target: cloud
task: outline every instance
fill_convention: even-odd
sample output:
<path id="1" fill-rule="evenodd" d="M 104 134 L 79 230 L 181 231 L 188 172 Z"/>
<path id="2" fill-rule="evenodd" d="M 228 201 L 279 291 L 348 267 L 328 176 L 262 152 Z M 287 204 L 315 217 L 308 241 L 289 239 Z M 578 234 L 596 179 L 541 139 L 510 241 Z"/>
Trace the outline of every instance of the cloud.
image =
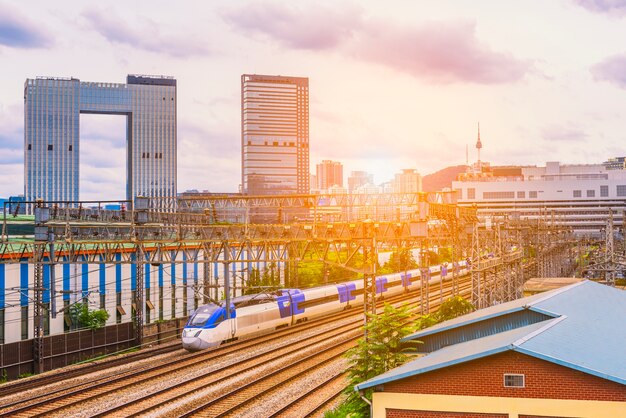
<path id="1" fill-rule="evenodd" d="M 612 56 L 593 66 L 590 70 L 595 80 L 602 81 L 607 81 L 620 87 L 626 89 L 626 53 L 623 54 Z"/>
<path id="2" fill-rule="evenodd" d="M 533 69 L 530 62 L 517 59 L 508 53 L 494 51 L 476 39 L 474 23 L 426 23 L 415 26 L 401 25 L 391 21 L 367 19 L 360 10 L 352 6 L 341 9 L 328 9 L 322 6 L 303 8 L 302 3 L 292 4 L 281 3 L 257 4 L 222 12 L 222 16 L 228 23 L 249 34 L 260 35 L 283 46 L 298 50 L 333 51 L 367 61 L 377 63 L 413 76 L 441 83 L 470 82 L 481 84 L 494 84 L 518 81 Z"/>
<path id="3" fill-rule="evenodd" d="M 529 62 L 520 60 L 507 53 L 493 51 L 476 38 L 474 24 L 466 23 L 429 23 L 418 27 L 398 26 L 385 22 L 373 23 L 363 32 L 358 46 L 355 52 L 357 56 L 421 78 L 440 83 L 467 82 L 482 84 L 492 84 L 512 82 L 522 79 L 533 68 Z"/>
<path id="4" fill-rule="evenodd" d="M 554 125 L 550 125 L 544 127 L 541 132 L 542 134 L 542 138 L 549 141 L 554 141 L 577 142 L 583 141 L 589 138 L 588 134 L 583 130 L 575 126 Z"/>
<path id="5" fill-rule="evenodd" d="M 584 8 L 588 10 L 593 12 L 606 14 L 620 17 L 626 15 L 626 0 L 574 0 L 575 3 Z"/>
<path id="6" fill-rule="evenodd" d="M 23 148 L 18 150 L 19 149 L 7 149 L 0 146 L 0 166 L 7 164 L 22 164 L 24 160 L 24 153 Z"/>
<path id="7" fill-rule="evenodd" d="M 212 51 L 203 39 L 189 32 L 182 35 L 169 33 L 162 33 L 159 27 L 163 26 L 145 18 L 138 24 L 130 24 L 111 10 L 105 10 L 88 9 L 81 14 L 88 21 L 88 25 L 109 41 L 113 43 L 124 44 L 151 52 L 162 53 L 176 57 L 185 57 L 208 54 Z"/>
<path id="8" fill-rule="evenodd" d="M 53 44 L 51 35 L 44 30 L 40 24 L 32 22 L 27 18 L 4 5 L 0 5 L 0 45 L 16 48 L 45 48 Z"/>
<path id="9" fill-rule="evenodd" d="M 19 150 L 23 151 L 24 145 L 23 122 L 23 105 L 13 104 L 7 106 L 0 104 L 0 152 L 4 153 L 7 150 Z"/>
<path id="10" fill-rule="evenodd" d="M 339 10 L 335 5 L 331 8 L 318 4 L 311 8 L 304 10 L 301 3 L 291 2 L 287 4 L 271 2 L 256 2 L 241 8 L 222 11 L 221 14 L 226 22 L 250 34 L 261 34 L 276 41 L 285 46 L 296 49 L 313 50 L 324 50 L 336 47 L 352 36 L 354 30 L 358 28 L 361 24 L 362 17 L 360 9 L 349 5 Z"/>

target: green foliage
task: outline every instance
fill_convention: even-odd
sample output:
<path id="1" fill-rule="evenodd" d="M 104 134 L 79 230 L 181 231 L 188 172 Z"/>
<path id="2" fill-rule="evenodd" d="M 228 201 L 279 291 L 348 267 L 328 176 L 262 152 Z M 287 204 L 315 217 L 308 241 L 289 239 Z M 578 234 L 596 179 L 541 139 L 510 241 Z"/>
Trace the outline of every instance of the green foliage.
<path id="1" fill-rule="evenodd" d="M 339 265 L 329 264 L 316 260 L 304 260 L 297 263 L 297 287 L 310 287 L 317 286 L 329 283 L 334 283 L 356 279 L 358 275 L 356 272 L 345 269 Z M 351 259 L 347 266 L 357 269 L 363 268 L 363 254 L 355 254 Z M 340 255 L 336 253 L 328 253 L 328 260 L 335 263 L 339 263 L 347 258 L 346 253 Z M 290 277 L 292 286 L 296 287 L 295 278 Z"/>
<path id="2" fill-rule="evenodd" d="M 464 315 L 471 312 L 475 310 L 475 308 L 473 304 L 462 297 L 458 296 L 453 296 L 446 300 L 440 307 L 436 313 L 438 321 L 439 322 L 455 318 L 459 316 Z"/>
<path id="3" fill-rule="evenodd" d="M 416 328 L 417 330 L 421 330 L 435 325 L 440 322 L 435 313 L 432 314 L 427 314 L 420 317 L 416 322 Z"/>
<path id="4" fill-rule="evenodd" d="M 416 331 L 473 311 L 475 307 L 462 297 L 456 296 L 446 300 L 436 312 L 422 316 L 416 322 L 409 321 L 412 315 L 407 305 L 397 308 L 385 303 L 384 312 L 379 315 L 368 315 L 370 320 L 366 326 L 368 340 L 360 339 L 356 347 L 348 351 L 347 356 L 349 360 L 349 378 L 350 384 L 346 390 L 349 397 L 340 407 L 325 414 L 325 418 L 336 418 L 343 417 L 360 418 L 369 416 L 369 405 L 362 400 L 358 393 L 354 391 L 354 386 L 364 381 L 368 380 L 402 364 L 409 358 L 408 353 L 420 341 L 401 342 L 401 339 Z M 371 400 L 372 390 L 367 390 L 364 395 Z"/>
<path id="5" fill-rule="evenodd" d="M 438 310 L 432 313 L 422 316 L 417 320 L 416 327 L 419 330 L 430 327 L 444 321 L 452 319 L 471 312 L 475 310 L 475 308 L 473 304 L 462 297 L 458 296 L 453 296 L 448 299 L 440 306 Z"/>
<path id="6" fill-rule="evenodd" d="M 442 257 L 437 252 L 431 251 L 429 249 L 428 253 L 429 261 L 429 265 L 437 265 L 442 264 Z"/>
<path id="7" fill-rule="evenodd" d="M 418 268 L 418 265 L 414 258 L 411 250 L 409 249 L 403 248 L 399 250 L 392 252 L 389 259 L 382 267 L 378 269 L 378 274 L 388 274 L 410 270 Z"/>
<path id="8" fill-rule="evenodd" d="M 444 262 L 451 263 L 453 260 L 453 256 L 452 258 L 453 251 L 452 247 L 440 247 L 438 248 L 438 252 L 439 258 L 441 263 L 446 263 Z"/>
<path id="9" fill-rule="evenodd" d="M 34 375 L 35 374 L 28 372 L 26 372 L 18 375 L 18 379 L 26 378 Z"/>
<path id="10" fill-rule="evenodd" d="M 109 315 L 107 311 L 103 309 L 94 310 L 90 310 L 87 303 L 76 303 L 70 307 L 70 316 L 75 323 L 78 323 L 79 328 L 86 328 L 94 330 L 104 327 L 109 317 Z"/>
<path id="11" fill-rule="evenodd" d="M 369 417 L 369 410 L 363 408 L 363 403 L 367 406 L 359 397 L 357 402 L 354 398 L 347 400 L 338 406 L 334 409 L 329 411 L 325 411 L 324 418 L 364 418 Z"/>
<path id="12" fill-rule="evenodd" d="M 367 340 L 362 338 L 358 341 L 357 346 L 347 352 L 349 363 L 349 377 L 350 385 L 347 390 L 349 397 L 346 404 L 351 405 L 355 417 L 364 417 L 369 415 L 369 407 L 354 390 L 354 386 L 402 364 L 407 360 L 406 349 L 418 342 L 402 343 L 401 339 L 415 331 L 415 325 L 408 321 L 412 315 L 407 305 L 397 308 L 385 303 L 383 312 L 378 315 L 367 315 L 371 319 L 366 326 Z M 366 392 L 365 396 L 371 400 L 371 390 Z"/>

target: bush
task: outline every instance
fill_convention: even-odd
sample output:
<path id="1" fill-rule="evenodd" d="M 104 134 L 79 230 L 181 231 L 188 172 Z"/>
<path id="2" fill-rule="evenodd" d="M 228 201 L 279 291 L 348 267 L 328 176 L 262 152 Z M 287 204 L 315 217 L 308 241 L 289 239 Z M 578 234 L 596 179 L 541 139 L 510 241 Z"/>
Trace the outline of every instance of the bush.
<path id="1" fill-rule="evenodd" d="M 81 328 L 86 328 L 94 330 L 104 327 L 109 317 L 109 315 L 107 311 L 103 309 L 94 310 L 90 310 L 87 303 L 76 303 L 70 307 L 70 315 L 73 321 Z"/>

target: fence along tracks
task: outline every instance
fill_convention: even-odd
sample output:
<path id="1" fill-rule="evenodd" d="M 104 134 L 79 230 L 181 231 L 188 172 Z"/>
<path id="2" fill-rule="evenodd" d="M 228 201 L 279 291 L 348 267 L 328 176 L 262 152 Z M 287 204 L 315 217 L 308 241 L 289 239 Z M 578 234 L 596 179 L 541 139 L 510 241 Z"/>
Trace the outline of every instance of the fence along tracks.
<path id="1" fill-rule="evenodd" d="M 288 379 L 287 386 L 311 380 L 312 369 L 319 369 L 321 364 L 338 360 L 360 335 L 362 323 L 361 311 L 356 309 L 336 315 L 333 319 L 315 321 L 258 338 L 226 345 L 217 349 L 183 356 L 146 367 L 115 373 L 87 383 L 64 385 L 64 389 L 1 406 L 0 412 L 5 416 L 42 416 L 91 407 L 90 416 L 138 416 L 150 412 L 158 416 L 162 413 L 177 416 L 212 416 L 241 415 L 233 408 L 242 403 L 251 406 L 253 400 L 276 398 L 279 390 L 286 385 L 276 383 Z M 334 327 L 329 331 L 319 331 L 315 334 L 287 344 L 282 342 L 275 348 L 270 347 L 297 333 L 311 331 L 350 316 L 347 324 Z M 279 397 L 280 401 L 272 410 L 285 413 L 294 408 L 301 408 L 301 395 L 287 399 Z M 313 394 L 322 391 L 310 383 L 307 397 L 311 399 L 324 398 Z M 336 372 L 329 377 L 338 378 L 346 368 L 335 366 Z M 432 292 L 431 297 L 433 306 L 438 302 L 440 294 Z M 449 284 L 444 282 L 446 295 L 452 293 Z M 386 302 L 398 302 L 402 297 L 389 298 Z M 95 399 L 109 407 L 96 406 Z M 310 400 L 306 403 L 314 406 L 320 402 Z M 240 394 L 248 394 L 248 400 L 243 401 Z M 404 298 L 414 297 L 416 293 L 408 293 Z M 135 395 L 124 395 L 130 388 Z M 260 354 L 245 354 L 254 349 Z M 291 364 L 300 364 L 297 371 Z M 206 404 L 202 399 L 211 400 L 211 404 Z M 341 352 L 330 354 L 333 349 Z M 333 398 L 338 397 L 336 389 Z"/>

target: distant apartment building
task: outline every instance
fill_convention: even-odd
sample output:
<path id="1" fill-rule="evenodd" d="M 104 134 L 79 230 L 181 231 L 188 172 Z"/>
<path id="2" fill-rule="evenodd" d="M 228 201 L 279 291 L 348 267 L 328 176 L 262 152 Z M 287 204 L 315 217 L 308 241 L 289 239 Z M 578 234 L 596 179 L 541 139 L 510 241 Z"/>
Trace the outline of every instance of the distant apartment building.
<path id="1" fill-rule="evenodd" d="M 615 225 L 621 226 L 623 222 L 623 214 L 626 207 L 626 170 L 610 168 L 603 164 L 575 165 L 563 165 L 558 162 L 548 162 L 544 167 L 524 166 L 490 167 L 488 163 L 483 162 L 479 170 L 472 170 L 460 175 L 458 180 L 451 183 L 457 192 L 458 203 L 462 205 L 477 205 L 479 217 L 511 217 L 525 219 L 535 219 L 542 218 L 572 228 L 573 232 L 585 235 L 599 235 L 606 224 L 610 212 L 612 212 Z"/>
<path id="2" fill-rule="evenodd" d="M 347 180 L 348 184 L 348 192 L 351 193 L 355 192 L 357 188 L 369 184 L 373 184 L 373 175 L 364 171 L 352 171 L 350 175 Z"/>
<path id="3" fill-rule="evenodd" d="M 241 78 L 242 146 L 242 193 L 251 195 L 309 193 L 310 188 L 309 157 L 309 87 L 308 78 L 279 76 L 243 74 Z"/>
<path id="4" fill-rule="evenodd" d="M 414 193 L 422 191 L 422 178 L 420 174 L 414 169 L 402 169 L 401 173 L 396 174 L 393 183 L 393 193 Z"/>
<path id="5" fill-rule="evenodd" d="M 343 166 L 340 162 L 328 160 L 323 160 L 321 163 L 316 165 L 317 188 L 320 190 L 326 190 L 336 185 L 337 186 L 343 187 Z"/>
<path id="6" fill-rule="evenodd" d="M 80 114 L 113 114 L 125 116 L 127 120 L 126 199 L 132 199 L 137 195 L 162 199 L 156 202 L 172 208 L 175 203 L 177 176 L 177 84 L 174 78 L 157 76 L 127 75 L 127 83 L 83 82 L 75 78 L 45 78 L 27 79 L 24 86 L 24 149 L 25 201 L 31 201 L 41 198 L 47 201 L 79 201 L 79 190 Z M 102 149 L 102 158 L 107 159 L 107 150 Z"/>

